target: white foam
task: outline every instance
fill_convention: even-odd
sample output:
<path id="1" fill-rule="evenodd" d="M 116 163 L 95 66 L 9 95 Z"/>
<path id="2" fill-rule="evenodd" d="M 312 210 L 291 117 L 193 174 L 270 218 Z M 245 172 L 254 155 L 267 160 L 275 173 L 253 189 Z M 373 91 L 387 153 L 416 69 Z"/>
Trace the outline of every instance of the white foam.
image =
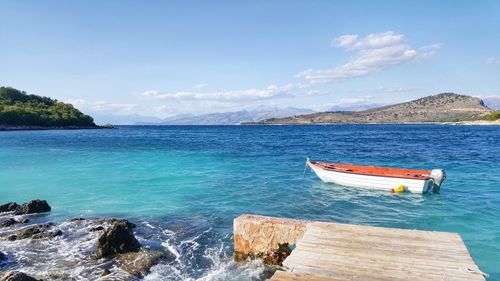
<path id="1" fill-rule="evenodd" d="M 134 277 L 119 268 L 113 260 L 102 259 L 98 260 L 91 258 L 95 251 L 100 231 L 90 232 L 90 228 L 96 226 L 90 219 L 80 221 L 67 221 L 56 225 L 52 228 L 63 230 L 63 235 L 52 239 L 25 239 L 14 241 L 0 240 L 0 248 L 9 256 L 9 260 L 0 265 L 2 270 L 20 270 L 35 277 L 45 280 L 115 280 L 134 279 Z M 265 268 L 261 263 L 254 261 L 242 265 L 233 261 L 231 250 L 229 245 L 231 240 L 229 236 L 218 237 L 211 227 L 197 234 L 178 233 L 147 222 L 140 224 L 146 226 L 145 230 L 153 240 L 149 240 L 136 234 L 138 239 L 143 242 L 163 240 L 160 245 L 172 253 L 175 259 L 167 259 L 152 267 L 149 275 L 145 276 L 144 280 L 195 280 L 206 281 L 229 280 L 260 280 Z M 7 235 L 9 232 L 35 224 L 29 224 L 0 229 L 0 235 Z M 104 268 L 110 268 L 110 274 L 104 278 L 100 276 Z"/>

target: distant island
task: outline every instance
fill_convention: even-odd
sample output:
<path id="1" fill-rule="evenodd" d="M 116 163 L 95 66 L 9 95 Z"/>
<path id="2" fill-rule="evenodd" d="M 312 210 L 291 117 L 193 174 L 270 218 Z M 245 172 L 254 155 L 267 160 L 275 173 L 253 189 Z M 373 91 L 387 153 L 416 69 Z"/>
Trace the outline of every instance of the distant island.
<path id="1" fill-rule="evenodd" d="M 481 99 L 474 97 L 452 93 L 442 93 L 411 101 L 362 111 L 339 111 L 323 112 L 280 118 L 272 118 L 254 122 L 244 122 L 243 125 L 291 124 L 366 124 L 375 123 L 379 124 L 390 123 L 446 123 L 469 124 L 497 124 L 500 118 L 500 113 L 486 106 Z"/>
<path id="2" fill-rule="evenodd" d="M 92 117 L 84 114 L 70 104 L 61 102 L 57 100 L 36 95 L 30 95 L 23 91 L 10 87 L 0 87 L 0 130 L 19 130 L 42 129 L 65 129 L 102 128 L 95 124 Z"/>

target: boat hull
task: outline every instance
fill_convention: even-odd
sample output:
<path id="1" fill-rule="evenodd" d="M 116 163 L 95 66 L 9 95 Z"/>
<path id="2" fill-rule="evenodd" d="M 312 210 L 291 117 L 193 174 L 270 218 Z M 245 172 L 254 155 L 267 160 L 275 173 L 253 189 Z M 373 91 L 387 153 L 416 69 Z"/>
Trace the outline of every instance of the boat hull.
<path id="1" fill-rule="evenodd" d="M 433 179 L 414 179 L 390 177 L 358 174 L 340 172 L 324 169 L 315 165 L 308 161 L 307 164 L 323 182 L 334 183 L 339 185 L 360 188 L 379 190 L 387 191 L 396 190 L 397 186 L 403 185 L 406 191 L 414 193 L 425 193 L 433 189 Z"/>

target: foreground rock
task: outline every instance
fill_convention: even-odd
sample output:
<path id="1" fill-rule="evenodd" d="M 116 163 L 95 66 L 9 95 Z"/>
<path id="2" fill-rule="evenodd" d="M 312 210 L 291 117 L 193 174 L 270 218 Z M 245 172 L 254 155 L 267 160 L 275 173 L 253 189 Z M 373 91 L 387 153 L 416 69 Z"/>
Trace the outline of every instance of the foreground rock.
<path id="1" fill-rule="evenodd" d="M 0 279 L 0 281 L 41 281 L 41 279 L 36 279 L 24 273 L 17 271 L 12 271 L 4 274 Z"/>
<path id="2" fill-rule="evenodd" d="M 0 223 L 0 228 L 7 227 L 9 227 L 16 224 L 24 224 L 30 221 L 28 219 L 16 220 L 12 218 L 10 218 Z"/>
<path id="3" fill-rule="evenodd" d="M 142 277 L 149 273 L 149 269 L 153 266 L 157 264 L 162 259 L 167 257 L 166 253 L 158 250 L 143 249 L 137 252 L 130 252 L 117 255 L 116 259 L 120 264 L 121 269 L 133 275 L 138 277 Z"/>
<path id="4" fill-rule="evenodd" d="M 49 205 L 46 200 L 40 200 L 36 199 L 38 200 L 32 200 L 19 206 L 14 210 L 13 214 L 16 215 L 28 214 L 39 213 L 43 213 L 51 211 L 51 207 Z"/>
<path id="5" fill-rule="evenodd" d="M 15 202 L 8 202 L 8 203 L 0 205 L 0 213 L 5 212 L 10 212 L 15 210 L 20 206 Z"/>
<path id="6" fill-rule="evenodd" d="M 98 240 L 98 243 L 96 251 L 96 258 L 108 258 L 113 257 L 119 254 L 130 252 L 135 252 L 139 250 L 141 245 L 140 244 L 133 234 L 133 229 L 135 225 L 125 220 L 118 220 L 113 222 L 111 226 L 102 233 Z"/>
<path id="7" fill-rule="evenodd" d="M 30 238 L 35 239 L 49 238 L 53 238 L 62 235 L 62 231 L 58 229 L 53 231 L 47 231 L 54 225 L 51 223 L 48 223 L 44 224 L 36 225 L 24 228 L 18 231 L 18 232 L 7 237 L 7 239 L 11 241 Z"/>

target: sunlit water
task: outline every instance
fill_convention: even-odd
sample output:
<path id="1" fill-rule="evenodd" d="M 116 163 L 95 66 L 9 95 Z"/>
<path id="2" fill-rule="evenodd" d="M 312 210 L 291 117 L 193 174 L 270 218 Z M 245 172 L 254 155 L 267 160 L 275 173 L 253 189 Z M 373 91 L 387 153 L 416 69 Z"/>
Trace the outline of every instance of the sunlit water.
<path id="1" fill-rule="evenodd" d="M 98 233 L 85 231 L 85 222 L 66 222 L 71 217 L 117 217 L 129 219 L 137 224 L 136 233 L 142 245 L 171 252 L 173 257 L 152 268 L 145 280 L 263 280 L 269 273 L 261 263 L 236 264 L 232 260 L 232 219 L 243 213 L 248 213 L 401 228 L 458 232 L 464 240 L 472 256 L 482 270 L 490 274 L 490 280 L 500 280 L 500 127 L 425 125 L 334 125 L 330 126 L 199 126 L 123 127 L 105 130 L 0 132 L 0 203 L 11 201 L 23 202 L 35 198 L 47 199 L 53 208 L 51 214 L 31 217 L 33 223 L 55 221 L 64 232 L 63 236 L 52 240 L 0 242 L 0 250 L 8 254 L 9 260 L 0 265 L 0 270 L 20 269 L 49 280 L 76 280 L 95 279 L 100 275 L 103 264 L 88 259 L 95 248 Z M 305 156 L 317 160 L 425 169 L 444 168 L 448 175 L 440 194 L 417 195 L 411 194 L 395 195 L 384 192 L 351 189 L 323 183 L 309 171 L 303 176 Z M 112 271 L 117 277 L 125 273 L 116 268 Z"/>

